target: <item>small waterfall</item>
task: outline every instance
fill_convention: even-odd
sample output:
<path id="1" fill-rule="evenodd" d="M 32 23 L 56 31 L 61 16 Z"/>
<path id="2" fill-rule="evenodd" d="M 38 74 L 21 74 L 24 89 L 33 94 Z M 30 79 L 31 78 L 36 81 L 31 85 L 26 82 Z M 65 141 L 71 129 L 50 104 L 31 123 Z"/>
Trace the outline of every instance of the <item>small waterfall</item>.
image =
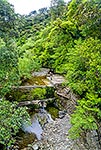
<path id="1" fill-rule="evenodd" d="M 41 125 L 39 123 L 38 118 L 34 117 L 31 125 L 29 126 L 25 124 L 23 124 L 23 128 L 24 132 L 32 133 L 35 134 L 38 140 L 41 140 L 42 136 L 42 132 L 43 132 Z"/>
<path id="2" fill-rule="evenodd" d="M 40 108 L 39 111 L 40 112 L 32 116 L 32 124 L 30 125 L 28 125 L 24 123 L 23 124 L 22 130 L 25 132 L 31 133 L 35 134 L 38 140 L 41 140 L 43 131 L 43 129 L 47 123 L 49 123 L 53 121 L 53 119 L 52 119 L 50 114 L 48 113 L 47 112 L 44 108 Z"/>

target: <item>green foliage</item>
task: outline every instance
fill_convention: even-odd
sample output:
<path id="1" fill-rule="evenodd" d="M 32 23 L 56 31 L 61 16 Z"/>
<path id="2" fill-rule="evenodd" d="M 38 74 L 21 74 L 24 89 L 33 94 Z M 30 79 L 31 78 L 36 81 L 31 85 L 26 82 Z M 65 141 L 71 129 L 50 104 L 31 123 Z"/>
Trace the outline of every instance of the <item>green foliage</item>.
<path id="1" fill-rule="evenodd" d="M 98 98 L 98 96 L 90 93 L 91 94 L 87 94 L 86 97 L 78 101 L 78 107 L 77 105 L 76 110 L 72 116 L 71 122 L 73 126 L 72 127 L 69 131 L 70 135 L 70 137 L 74 139 L 80 136 L 82 132 L 83 133 L 85 131 L 98 129 L 97 123 L 99 119 L 100 121 L 101 115 L 101 109 L 98 107 L 101 106 L 101 98 Z"/>
<path id="2" fill-rule="evenodd" d="M 74 41 L 74 45 L 72 48 L 68 49 L 68 62 L 65 66 L 67 71 L 67 78 L 69 86 L 78 94 L 82 97 L 80 101 L 78 101 L 78 105 L 74 114 L 72 115 L 71 122 L 73 126 L 70 130 L 70 136 L 75 139 L 81 135 L 81 133 L 86 131 L 95 129 L 99 130 L 98 127 L 98 123 L 100 122 L 101 114 L 101 88 L 100 84 L 101 76 L 101 58 L 100 60 L 101 54 L 101 42 L 100 25 L 101 3 L 97 0 L 90 1 L 84 0 L 73 0 L 69 3 L 68 8 L 67 17 L 71 22 L 75 23 L 78 31 L 79 36 L 79 40 Z"/>
<path id="3" fill-rule="evenodd" d="M 33 41 L 32 39 L 28 39 L 28 42 L 26 43 L 21 47 L 19 47 L 19 54 L 20 56 L 18 60 L 18 66 L 20 77 L 29 78 L 30 78 L 31 72 L 32 71 L 38 70 L 40 67 L 41 66 L 39 60 L 35 54 L 35 52 L 33 50 L 33 45 L 34 47 Z"/>
<path id="4" fill-rule="evenodd" d="M 6 1 L 8 0 L 0 0 L 0 37 L 1 37 L 7 40 L 10 38 L 8 37 L 15 37 L 17 33 L 16 30 L 16 26 L 13 25 L 16 23 L 16 14 L 15 16 L 13 5 L 10 4 Z"/>
<path id="5" fill-rule="evenodd" d="M 31 77 L 31 71 L 34 71 L 39 69 L 40 67 L 40 66 L 39 62 L 37 58 L 30 59 L 30 58 L 25 57 L 23 58 L 19 58 L 19 64 L 18 62 L 19 68 L 20 77 L 29 78 Z"/>
<path id="6" fill-rule="evenodd" d="M 74 15 L 78 9 L 79 4 L 81 4 L 83 0 L 71 0 L 68 6 L 68 10 L 67 15 L 68 15 L 68 19 L 71 20 L 73 19 L 74 21 Z"/>
<path id="7" fill-rule="evenodd" d="M 21 128 L 23 122 L 25 122 L 30 123 L 29 116 L 27 112 L 26 113 L 26 109 L 25 107 L 23 108 L 21 107 L 17 108 L 17 104 L 16 102 L 12 103 L 9 102 L 9 101 L 2 99 L 4 100 L 0 100 L 0 143 L 6 146 L 7 147 L 11 145 L 14 141 L 14 137 L 19 130 L 19 128 Z"/>
<path id="8" fill-rule="evenodd" d="M 33 90 L 32 90 L 30 94 L 32 95 L 33 99 L 44 99 L 46 96 L 46 89 L 44 88 L 37 88 Z"/>
<path id="9" fill-rule="evenodd" d="M 101 38 L 101 30 L 100 32 L 101 24 L 100 22 L 101 18 L 101 4 L 99 0 L 89 0 L 91 1 L 85 0 L 72 0 L 68 7 L 68 11 L 67 13 L 69 20 L 71 20 L 76 23 L 81 34 L 86 37 L 91 37 L 89 36 Z"/>
<path id="10" fill-rule="evenodd" d="M 72 117 L 71 122 L 73 126 L 70 131 L 71 137 L 75 138 L 81 135 L 81 131 L 82 132 L 89 130 L 98 129 L 98 122 L 100 122 L 101 114 L 100 109 L 101 111 L 101 87 L 100 83 L 101 77 L 101 27 L 101 4 L 100 0 L 73 0 L 68 3 L 67 8 L 63 0 L 52 0 L 50 9 L 45 8 L 41 8 L 38 12 L 34 10 L 30 14 L 25 16 L 17 15 L 14 12 L 13 6 L 9 4 L 6 0 L 0 0 L 0 65 L 0 95 L 4 96 L 10 90 L 13 85 L 17 85 L 19 82 L 19 77 L 29 78 L 32 71 L 38 70 L 41 66 L 46 67 L 53 68 L 56 72 L 60 73 L 65 74 L 68 81 L 68 85 L 78 94 L 81 96 L 81 100 L 78 101 L 78 105 L 76 110 Z M 47 96 L 46 92 L 48 91 L 49 96 L 50 91 L 42 89 L 36 89 L 31 92 L 30 100 L 31 99 L 35 98 L 42 99 Z M 6 130 L 7 126 L 5 126 L 3 137 L 4 135 L 7 140 L 6 134 Z M 8 133 L 7 136 L 12 139 L 12 134 Z M 17 47 L 14 40 L 10 39 L 16 37 Z M 22 99 L 26 99 L 26 96 L 22 94 Z M 3 105 L 5 102 L 1 101 Z M 10 123 L 10 117 L 8 123 L 12 124 Z M 10 105 L 7 103 L 7 107 Z M 17 110 L 14 109 L 16 113 Z M 2 123 L 3 118 L 1 118 Z M 18 119 L 18 116 L 15 118 Z M 1 109 L 0 113 L 2 113 Z M 17 126 L 16 121 L 15 124 Z"/>
<path id="11" fill-rule="evenodd" d="M 51 0 L 50 15 L 51 13 L 51 21 L 57 20 L 55 19 L 58 18 L 62 18 L 63 13 L 65 12 L 65 7 L 66 9 L 64 0 Z"/>
<path id="12" fill-rule="evenodd" d="M 39 57 L 41 62 L 43 66 L 48 66 L 49 68 L 53 68 L 58 72 L 64 72 L 62 68 L 64 68 L 64 64 L 67 63 L 68 59 L 67 52 L 68 54 L 68 48 L 72 47 L 73 45 L 73 37 L 76 38 L 77 38 L 77 30 L 75 24 L 69 21 L 62 21 L 62 20 L 58 18 L 57 20 L 53 22 L 52 26 L 48 27 L 42 31 L 41 32 L 40 36 L 40 40 L 37 41 L 37 46 L 35 43 L 35 46 L 40 55 Z"/>
<path id="13" fill-rule="evenodd" d="M 15 42 L 13 40 L 9 40 L 6 44 L 3 40 L 4 39 L 0 39 L 0 87 L 1 85 L 0 91 L 0 95 L 4 95 L 8 92 L 12 85 L 15 85 L 16 83 L 19 79 L 19 77 L 17 65 L 18 61 L 17 63 L 18 57 L 17 50 Z"/>
<path id="14" fill-rule="evenodd" d="M 68 60 L 69 58 L 68 68 L 67 66 L 68 71 L 67 76 L 70 86 L 78 93 L 83 96 L 84 92 L 93 92 L 99 94 L 100 97 L 101 92 L 100 87 L 101 69 L 101 61 L 100 57 L 101 53 L 101 47 L 100 40 L 95 40 L 92 38 L 90 38 L 84 41 L 81 40 L 77 41 L 77 43 L 74 48 L 70 49 L 69 55 Z"/>

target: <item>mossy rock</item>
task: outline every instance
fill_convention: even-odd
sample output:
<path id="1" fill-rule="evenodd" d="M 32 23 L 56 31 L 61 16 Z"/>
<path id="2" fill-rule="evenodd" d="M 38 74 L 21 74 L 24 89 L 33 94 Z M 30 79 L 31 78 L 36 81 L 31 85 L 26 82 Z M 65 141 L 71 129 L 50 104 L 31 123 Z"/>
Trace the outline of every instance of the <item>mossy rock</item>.
<path id="1" fill-rule="evenodd" d="M 59 110 L 57 108 L 53 107 L 48 107 L 47 110 L 51 115 L 52 118 L 54 119 L 59 117 Z"/>

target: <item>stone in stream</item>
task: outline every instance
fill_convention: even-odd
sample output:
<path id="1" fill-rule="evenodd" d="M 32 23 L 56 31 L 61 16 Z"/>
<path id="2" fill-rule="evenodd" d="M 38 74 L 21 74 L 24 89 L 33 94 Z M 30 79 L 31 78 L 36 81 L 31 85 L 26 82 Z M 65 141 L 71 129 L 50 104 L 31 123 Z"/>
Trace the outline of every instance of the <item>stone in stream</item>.
<path id="1" fill-rule="evenodd" d="M 32 146 L 33 150 L 38 150 L 39 148 L 40 147 L 36 144 L 35 144 Z"/>
<path id="2" fill-rule="evenodd" d="M 67 112 L 64 110 L 63 111 L 59 111 L 59 118 L 61 119 L 65 116 Z"/>
<path id="3" fill-rule="evenodd" d="M 53 75 L 46 78 L 54 85 L 58 85 L 63 83 L 64 81 L 65 83 L 65 80 L 63 76 L 57 74 L 53 74 Z"/>

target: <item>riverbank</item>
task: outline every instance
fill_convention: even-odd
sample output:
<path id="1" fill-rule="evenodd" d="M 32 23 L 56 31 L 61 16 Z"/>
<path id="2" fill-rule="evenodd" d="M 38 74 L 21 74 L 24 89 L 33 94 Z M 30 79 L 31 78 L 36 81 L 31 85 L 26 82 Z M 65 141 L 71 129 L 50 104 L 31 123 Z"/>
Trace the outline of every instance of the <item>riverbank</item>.
<path id="1" fill-rule="evenodd" d="M 49 74 L 45 72 L 45 80 L 47 76 L 48 78 L 48 81 L 53 85 L 55 86 L 55 89 L 54 96 L 57 98 L 56 101 L 53 101 L 53 107 L 57 107 L 59 112 L 58 113 L 58 117 L 60 118 L 55 117 L 55 118 L 56 119 L 51 122 L 47 123 L 46 119 L 44 130 L 42 130 L 42 139 L 33 141 L 34 142 L 29 141 L 27 145 L 23 148 L 18 147 L 18 149 L 13 149 L 16 150 L 99 150 L 98 147 L 99 147 L 97 142 L 94 141 L 97 141 L 96 134 L 94 131 L 94 136 L 92 133 L 90 134 L 87 133 L 87 138 L 85 137 L 83 137 L 75 141 L 70 139 L 69 138 L 68 132 L 71 126 L 70 121 L 70 115 L 74 112 L 76 104 L 77 104 L 77 99 L 79 99 L 79 97 L 73 93 L 69 87 L 66 87 L 61 84 L 64 82 L 64 78 L 58 75 L 54 75 L 52 74 L 48 76 L 46 75 Z M 20 101 L 19 105 L 26 105 L 36 104 L 36 101 L 39 106 L 39 102 L 46 102 L 45 107 L 45 109 L 47 105 L 49 105 L 45 99 L 43 100 L 33 100 L 21 102 Z M 27 138 L 30 140 L 29 135 Z M 35 74 L 36 76 L 41 74 Z M 52 108 L 52 114 L 54 110 Z M 85 143 L 85 138 L 86 140 L 87 143 Z M 41 123 L 40 121 L 39 119 L 39 123 Z M 34 130 L 34 126 L 33 124 L 33 128 Z M 31 133 L 35 133 L 34 131 Z M 23 142 L 25 143 L 24 139 Z M 93 136 L 93 137 L 91 136 L 92 134 Z M 49 113 L 52 115 L 50 112 Z M 32 124 L 31 127 L 32 129 Z M 42 73 L 41 75 L 43 75 Z M 49 98 L 48 100 L 50 100 Z M 47 111 L 49 111 L 48 109 Z M 39 132 L 39 129 L 38 130 Z M 41 135 L 40 136 L 41 138 Z M 30 143 L 32 144 L 29 144 Z"/>
<path id="2" fill-rule="evenodd" d="M 98 145 L 96 137 L 94 132 L 91 133 L 93 134 L 89 134 L 88 139 L 87 138 L 88 142 L 89 145 L 87 146 L 82 139 L 72 140 L 69 138 L 68 130 L 69 130 L 71 126 L 70 121 L 70 117 L 67 113 L 62 119 L 58 118 L 53 121 L 49 123 L 47 123 L 45 127 L 42 135 L 42 139 L 38 141 L 39 140 L 35 140 L 35 142 L 27 147 L 28 148 L 20 149 L 23 150 L 100 150 L 100 149 Z M 91 135 L 92 137 L 92 138 L 90 137 Z"/>
<path id="3" fill-rule="evenodd" d="M 69 139 L 68 135 L 68 131 L 70 128 L 71 127 L 70 122 L 70 117 L 67 113 L 64 118 L 60 119 L 59 118 L 54 121 L 53 121 L 50 123 L 46 124 L 46 126 L 42 135 L 42 140 L 38 141 L 36 141 L 33 143 L 34 144 L 29 146 L 30 148 L 30 150 L 32 149 L 35 150 L 71 150 L 73 146 L 74 142 L 70 139 Z M 28 150 L 26 149 L 28 148 L 24 149 L 22 150 Z"/>
<path id="4" fill-rule="evenodd" d="M 68 114 L 66 114 L 66 116 L 64 118 L 60 119 L 56 119 L 56 120 L 52 122 L 47 124 L 45 130 L 43 134 L 43 140 L 37 143 L 39 148 L 41 149 L 39 150 L 70 150 L 73 145 L 73 141 L 69 139 L 68 135 L 68 131 L 70 128 L 71 127 L 70 122 L 70 118 Z"/>

